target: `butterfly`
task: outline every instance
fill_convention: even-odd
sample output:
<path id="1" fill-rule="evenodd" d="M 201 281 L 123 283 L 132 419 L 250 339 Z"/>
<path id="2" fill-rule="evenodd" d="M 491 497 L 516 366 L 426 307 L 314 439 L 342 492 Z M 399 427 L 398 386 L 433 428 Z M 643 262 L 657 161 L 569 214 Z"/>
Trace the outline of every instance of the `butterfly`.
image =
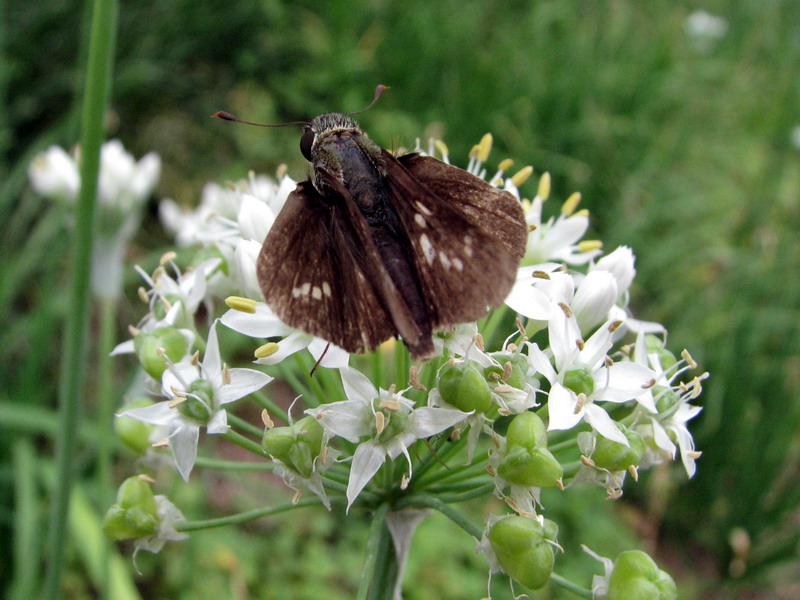
<path id="1" fill-rule="evenodd" d="M 291 192 L 264 241 L 257 262 L 257 277 L 266 302 L 280 319 L 292 327 L 324 339 L 350 352 L 367 352 L 391 337 L 401 337 L 414 358 L 423 359 L 434 356 L 433 331 L 484 317 L 489 307 L 503 303 L 515 280 L 517 266 L 524 253 L 528 231 L 520 202 L 509 192 L 497 189 L 478 177 L 432 157 L 413 153 L 397 157 L 369 139 L 350 115 L 328 112 L 305 123 L 300 145 L 302 153 L 312 166 L 314 175 Z"/>

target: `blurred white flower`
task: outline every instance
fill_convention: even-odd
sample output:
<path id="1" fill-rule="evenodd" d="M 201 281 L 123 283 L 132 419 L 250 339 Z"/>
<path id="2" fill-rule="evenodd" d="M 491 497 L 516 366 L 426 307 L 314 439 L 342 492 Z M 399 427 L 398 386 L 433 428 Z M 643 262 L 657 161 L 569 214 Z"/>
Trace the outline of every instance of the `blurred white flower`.
<path id="1" fill-rule="evenodd" d="M 57 200 L 74 200 L 77 195 L 80 183 L 80 178 L 75 161 L 65 150 L 57 146 L 50 146 L 48 150 L 36 156 L 29 166 L 29 178 L 32 186 L 36 192 L 47 198 Z"/>

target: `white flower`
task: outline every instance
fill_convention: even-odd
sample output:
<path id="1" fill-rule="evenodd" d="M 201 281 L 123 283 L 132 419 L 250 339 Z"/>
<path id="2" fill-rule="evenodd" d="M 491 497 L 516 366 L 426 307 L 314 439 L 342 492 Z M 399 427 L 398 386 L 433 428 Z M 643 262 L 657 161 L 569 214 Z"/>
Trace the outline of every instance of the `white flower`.
<path id="1" fill-rule="evenodd" d="M 93 247 L 92 266 L 92 287 L 96 297 L 115 298 L 121 293 L 124 253 L 128 243 L 139 227 L 142 207 L 158 181 L 160 170 L 160 159 L 156 153 L 149 153 L 137 162 L 123 147 L 119 140 L 111 140 L 103 144 L 101 149 L 98 185 L 97 237 Z M 49 198 L 74 202 L 80 187 L 80 177 L 76 161 L 60 148 L 52 145 L 45 153 L 38 155 L 30 165 L 29 171 L 32 187 Z"/>
<path id="2" fill-rule="evenodd" d="M 189 536 L 176 530 L 174 524 L 180 521 L 185 521 L 185 517 L 182 513 L 166 496 L 160 495 L 155 495 L 154 498 L 156 505 L 157 515 L 159 519 L 159 528 L 157 532 L 151 536 L 136 539 L 134 543 L 135 550 L 134 554 L 140 550 L 144 550 L 154 553 L 158 553 L 167 541 L 180 541 L 188 538 Z"/>
<path id="3" fill-rule="evenodd" d="M 725 34 L 728 27 L 728 23 L 724 18 L 713 15 L 704 10 L 696 10 L 690 14 L 686 21 L 685 28 L 687 34 L 696 41 L 709 42 L 722 38 Z"/>
<path id="4" fill-rule="evenodd" d="M 533 228 L 528 237 L 526 253 L 523 259 L 523 264 L 532 264 L 555 260 L 561 261 L 569 264 L 585 264 L 600 253 L 599 248 L 584 249 L 579 243 L 588 228 L 589 222 L 588 212 L 584 211 L 573 212 L 570 208 L 562 211 L 557 218 L 551 218 L 546 222 L 542 223 L 542 211 L 544 199 L 537 195 L 526 212 L 526 219 L 528 226 Z M 575 203 L 569 198 L 565 203 L 565 207 L 570 203 Z"/>
<path id="5" fill-rule="evenodd" d="M 100 173 L 98 183 L 98 195 L 101 203 L 114 207 L 123 213 L 138 209 L 145 200 L 149 197 L 158 181 L 160 174 L 160 157 L 154 153 L 149 153 L 137 161 L 126 151 L 119 140 L 110 140 L 103 144 L 101 155 Z"/>
<path id="6" fill-rule="evenodd" d="M 679 376 L 694 366 L 689 357 L 677 362 L 667 369 L 663 368 L 658 350 L 648 351 L 645 333 L 639 332 L 634 350 L 634 359 L 637 364 L 644 365 L 652 368 L 655 374 L 655 385 L 648 389 L 642 397 L 647 403 L 655 408 L 658 404 L 666 407 L 661 411 L 655 410 L 636 427 L 646 440 L 651 438 L 657 451 L 649 444 L 642 466 L 663 462 L 664 458 L 674 459 L 676 452 L 680 450 L 682 463 L 690 479 L 696 471 L 695 459 L 700 455 L 695 449 L 693 437 L 685 424 L 700 413 L 703 408 L 691 405 L 690 401 L 698 397 L 702 390 L 702 381 L 707 377 L 707 373 L 694 378 L 688 385 L 678 381 Z"/>
<path id="7" fill-rule="evenodd" d="M 229 369 L 221 363 L 215 323 L 210 330 L 204 358 L 201 363 L 183 362 L 170 365 L 162 377 L 162 392 L 169 400 L 146 407 L 126 411 L 123 415 L 148 423 L 160 426 L 153 435 L 166 434 L 177 468 L 183 479 L 187 481 L 196 458 L 199 430 L 204 425 L 209 434 L 225 433 L 228 429 L 225 405 L 258 390 L 273 379 L 269 376 L 257 370 L 239 368 Z"/>
<path id="8" fill-rule="evenodd" d="M 228 310 L 220 319 L 223 324 L 232 329 L 247 336 L 259 338 L 284 337 L 269 355 L 255 360 L 257 364 L 271 365 L 278 363 L 288 356 L 303 349 L 307 348 L 320 365 L 327 368 L 337 368 L 346 367 L 349 361 L 349 353 L 342 349 L 320 338 L 293 329 L 281 321 L 264 302 L 256 302 L 253 314 L 234 309 Z"/>
<path id="9" fill-rule="evenodd" d="M 325 404 L 319 407 L 307 410 L 305 414 L 314 415 L 330 434 L 340 436 L 353 443 L 359 443 L 354 454 L 346 494 L 349 507 L 388 457 L 393 460 L 402 453 L 406 456 L 411 477 L 411 461 L 407 448 L 417 440 L 430 437 L 465 419 L 467 414 L 457 410 L 426 407 L 414 408 L 413 402 L 394 392 L 376 388 L 366 376 L 353 368 L 345 368 L 340 370 L 347 400 Z M 367 436 L 368 440 L 361 442 L 362 438 Z"/>
<path id="10" fill-rule="evenodd" d="M 80 184 L 80 178 L 75 160 L 59 146 L 50 146 L 47 151 L 36 156 L 29 166 L 29 176 L 32 187 L 41 195 L 51 199 L 74 200 L 77 195 Z"/>
<path id="11" fill-rule="evenodd" d="M 550 358 L 535 344 L 529 344 L 529 359 L 535 370 L 543 375 L 551 384 L 548 401 L 549 417 L 548 430 L 570 429 L 583 420 L 590 424 L 597 432 L 607 438 L 625 445 L 629 445 L 626 437 L 604 409 L 597 405 L 596 401 L 607 401 L 617 403 L 636 400 L 650 412 L 656 412 L 654 406 L 643 397 L 647 387 L 653 383 L 655 374 L 650 368 L 631 362 L 619 362 L 608 365 L 607 354 L 612 344 L 612 334 L 616 324 L 608 322 L 602 326 L 587 340 L 583 342 L 575 317 L 562 311 L 549 321 L 550 350 L 556 365 L 551 365 Z"/>

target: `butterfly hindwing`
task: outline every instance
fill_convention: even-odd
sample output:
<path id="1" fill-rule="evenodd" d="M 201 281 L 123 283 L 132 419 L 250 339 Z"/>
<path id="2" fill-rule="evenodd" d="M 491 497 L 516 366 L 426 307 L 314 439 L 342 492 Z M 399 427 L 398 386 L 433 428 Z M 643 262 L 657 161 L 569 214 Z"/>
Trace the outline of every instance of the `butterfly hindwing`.
<path id="1" fill-rule="evenodd" d="M 433 158 L 411 155 L 398 158 L 383 150 L 387 168 L 386 179 L 393 205 L 413 247 L 413 258 L 433 324 L 443 326 L 476 320 L 484 316 L 488 307 L 501 305 L 515 281 L 517 264 L 524 253 L 527 231 L 520 202 L 509 193 L 496 189 L 481 179 Z"/>
<path id="2" fill-rule="evenodd" d="M 290 195 L 272 227 L 262 248 L 257 263 L 258 280 L 267 303 L 282 321 L 295 328 L 322 338 L 352 352 L 373 348 L 398 332 L 380 297 L 383 293 L 379 286 L 389 277 L 369 267 L 375 262 L 375 257 L 364 255 L 369 249 L 352 243 L 353 236 L 363 235 L 358 218 L 339 203 L 331 203 L 318 193 L 310 182 L 301 182 Z"/>

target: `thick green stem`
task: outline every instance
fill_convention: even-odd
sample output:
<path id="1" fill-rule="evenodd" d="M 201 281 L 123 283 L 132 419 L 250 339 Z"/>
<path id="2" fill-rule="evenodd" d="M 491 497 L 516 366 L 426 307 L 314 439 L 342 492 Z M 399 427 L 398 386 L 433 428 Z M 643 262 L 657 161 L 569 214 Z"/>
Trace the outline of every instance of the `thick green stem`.
<path id="1" fill-rule="evenodd" d="M 90 301 L 90 273 L 94 228 L 95 203 L 98 179 L 100 151 L 104 136 L 103 121 L 109 94 L 117 17 L 117 0 L 94 0 L 82 120 L 81 151 L 81 187 L 78 198 L 73 242 L 71 286 L 59 392 L 60 423 L 56 446 L 57 484 L 51 506 L 47 545 L 50 553 L 47 572 L 41 598 L 57 598 L 61 595 L 59 590 L 66 546 L 68 508 L 74 476 L 73 469 L 80 407 L 84 394 L 87 363 L 86 346 Z"/>
<path id="2" fill-rule="evenodd" d="M 385 522 L 385 517 L 390 508 L 388 503 L 384 503 L 379 506 L 374 515 L 370 529 L 367 543 L 365 560 L 356 599 L 359 600 L 367 600 L 370 596 L 370 590 L 381 584 L 380 580 L 380 570 L 386 566 L 384 561 L 378 561 L 383 538 L 388 532 Z"/>

